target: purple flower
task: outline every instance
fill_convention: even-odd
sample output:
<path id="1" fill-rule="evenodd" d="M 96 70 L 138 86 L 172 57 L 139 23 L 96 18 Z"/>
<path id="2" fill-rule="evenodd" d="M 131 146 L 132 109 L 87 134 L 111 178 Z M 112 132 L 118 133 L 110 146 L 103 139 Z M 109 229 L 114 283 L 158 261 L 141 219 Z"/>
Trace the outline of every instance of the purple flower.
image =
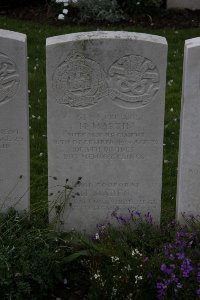
<path id="1" fill-rule="evenodd" d="M 170 260 L 174 260 L 175 258 L 173 254 L 170 254 L 169 257 Z"/>
<path id="2" fill-rule="evenodd" d="M 190 274 L 193 270 L 193 268 L 190 264 L 191 260 L 186 258 L 186 260 L 185 258 L 181 266 L 182 276 L 185 278 L 189 277 Z"/>
<path id="3" fill-rule="evenodd" d="M 131 219 L 131 217 L 123 217 L 123 216 L 118 214 L 118 212 L 119 208 L 117 207 L 111 214 L 112 217 L 115 218 L 120 225 L 128 225 L 130 223 Z"/>
<path id="4" fill-rule="evenodd" d="M 177 238 L 180 238 L 187 237 L 188 233 L 182 231 L 178 231 L 177 234 Z"/>
<path id="5" fill-rule="evenodd" d="M 96 227 L 98 231 L 102 231 L 101 230 L 104 225 L 105 224 L 96 224 Z"/>
<path id="6" fill-rule="evenodd" d="M 175 269 L 175 265 L 173 264 L 171 264 L 170 267 L 174 270 Z"/>
<path id="7" fill-rule="evenodd" d="M 176 220 L 174 219 L 166 226 L 169 228 L 174 227 L 176 224 Z"/>
<path id="8" fill-rule="evenodd" d="M 149 211 L 148 213 L 144 215 L 147 222 L 147 223 L 152 224 L 153 222 L 153 221 L 152 217 Z"/>
<path id="9" fill-rule="evenodd" d="M 163 287 L 163 283 L 162 282 L 158 282 L 156 285 L 157 289 L 162 289 Z"/>
<path id="10" fill-rule="evenodd" d="M 185 257 L 184 253 L 178 253 L 176 254 L 178 259 L 179 260 L 185 259 L 183 258 Z"/>
<path id="11" fill-rule="evenodd" d="M 162 272 L 168 275 L 171 275 L 172 274 L 174 269 L 175 269 L 175 265 L 170 265 L 170 268 L 168 268 L 166 264 L 162 264 L 160 269 L 161 269 Z"/>
<path id="12" fill-rule="evenodd" d="M 161 268 L 161 271 L 165 272 L 167 268 L 166 264 L 162 264 L 160 270 Z"/>
<path id="13" fill-rule="evenodd" d="M 199 295 L 200 295 L 200 288 L 196 290 L 196 294 Z"/>
<path id="14" fill-rule="evenodd" d="M 166 296 L 166 292 L 165 291 L 161 289 L 161 290 L 158 291 L 157 299 L 161 299 L 160 300 L 164 298 Z"/>
<path id="15" fill-rule="evenodd" d="M 141 215 L 141 213 L 136 210 L 134 210 L 131 212 L 131 216 L 136 216 L 140 217 Z"/>
<path id="16" fill-rule="evenodd" d="M 169 254 L 169 250 L 173 248 L 174 247 L 170 244 L 166 244 L 165 246 L 164 244 L 164 252 L 167 257 Z"/>
<path id="17" fill-rule="evenodd" d="M 198 271 L 197 276 L 197 282 L 200 283 L 200 271 Z"/>
<path id="18" fill-rule="evenodd" d="M 158 282 L 156 285 L 158 291 L 157 296 L 158 299 L 162 299 L 166 296 L 166 292 L 167 286 L 166 281 L 162 282 Z"/>
<path id="19" fill-rule="evenodd" d="M 195 233 L 184 232 L 182 231 L 178 231 L 176 235 L 176 239 L 175 241 L 174 248 L 178 249 L 181 253 L 186 248 L 192 248 L 190 247 L 194 244 L 196 244 L 196 239 L 197 237 Z"/>

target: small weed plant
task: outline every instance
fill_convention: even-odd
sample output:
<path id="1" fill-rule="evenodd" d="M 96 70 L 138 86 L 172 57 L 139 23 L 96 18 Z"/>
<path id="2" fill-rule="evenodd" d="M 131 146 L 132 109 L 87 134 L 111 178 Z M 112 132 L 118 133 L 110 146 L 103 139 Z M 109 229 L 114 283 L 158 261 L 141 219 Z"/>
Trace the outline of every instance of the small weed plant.
<path id="1" fill-rule="evenodd" d="M 58 263 L 62 256 L 61 252 L 59 250 L 62 243 L 58 234 L 53 231 L 48 230 L 47 226 L 41 217 L 32 216 L 31 221 L 28 215 L 19 216 L 17 212 L 11 209 L 6 215 L 1 215 L 0 230 L 1 234 L 0 245 L 0 291 L 1 299 L 41 299 L 46 296 L 47 296 L 53 285 L 61 275 L 61 270 Z"/>

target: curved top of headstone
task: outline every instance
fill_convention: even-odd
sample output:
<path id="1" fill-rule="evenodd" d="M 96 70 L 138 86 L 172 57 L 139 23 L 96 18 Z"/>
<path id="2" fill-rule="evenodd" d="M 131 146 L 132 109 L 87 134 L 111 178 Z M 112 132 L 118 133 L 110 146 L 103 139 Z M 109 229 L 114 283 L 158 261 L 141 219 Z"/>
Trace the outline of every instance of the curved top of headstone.
<path id="1" fill-rule="evenodd" d="M 47 46 L 52 45 L 68 42 L 81 41 L 79 40 L 102 39 L 123 39 L 138 40 L 143 41 L 152 42 L 160 44 L 164 44 L 167 45 L 167 42 L 165 38 L 160 36 L 141 33 L 130 32 L 122 31 L 95 31 L 91 32 L 84 32 L 68 34 L 56 36 L 48 38 L 47 37 L 46 44 Z"/>
<path id="2" fill-rule="evenodd" d="M 196 38 L 189 39 L 185 41 L 185 45 L 188 49 L 189 48 L 195 47 L 200 45 L 200 37 L 196 37 Z"/>
<path id="3" fill-rule="evenodd" d="M 12 31 L 8 30 L 0 29 L 0 37 L 11 39 L 20 41 L 25 42 L 26 40 L 26 36 L 25 34 Z"/>

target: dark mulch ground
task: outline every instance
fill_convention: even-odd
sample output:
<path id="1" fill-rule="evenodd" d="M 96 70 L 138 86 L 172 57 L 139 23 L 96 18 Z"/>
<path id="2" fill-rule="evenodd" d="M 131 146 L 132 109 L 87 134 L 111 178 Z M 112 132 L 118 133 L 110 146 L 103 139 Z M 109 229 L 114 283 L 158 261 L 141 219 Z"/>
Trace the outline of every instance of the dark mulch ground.
<path id="1" fill-rule="evenodd" d="M 157 28 L 162 28 L 166 27 L 175 28 L 189 28 L 200 27 L 200 11 L 182 10 L 183 11 L 175 10 L 163 10 L 159 10 L 159 13 L 154 13 L 146 14 L 139 16 L 135 17 L 133 16 L 131 21 L 127 22 L 123 22 L 124 25 L 129 25 L 146 27 Z M 2 6 L 0 2 L 0 15 L 5 15 L 14 18 L 25 20 L 30 20 L 38 23 L 58 26 L 62 26 L 67 23 L 74 24 L 81 24 L 76 16 L 76 12 L 72 12 L 71 16 L 67 16 L 65 23 L 57 20 L 57 14 L 54 9 L 50 6 L 46 5 L 40 6 L 36 5 L 27 7 L 15 7 L 14 9 L 10 9 Z M 94 22 L 91 23 L 94 24 Z"/>

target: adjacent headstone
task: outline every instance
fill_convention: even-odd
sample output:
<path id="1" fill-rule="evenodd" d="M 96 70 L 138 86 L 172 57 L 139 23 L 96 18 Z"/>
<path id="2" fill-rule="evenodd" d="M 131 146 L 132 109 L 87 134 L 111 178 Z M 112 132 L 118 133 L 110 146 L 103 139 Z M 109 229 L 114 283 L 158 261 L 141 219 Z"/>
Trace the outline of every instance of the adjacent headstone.
<path id="1" fill-rule="evenodd" d="M 182 222 L 183 219 L 182 214 L 190 215 L 191 214 L 195 215 L 200 214 L 200 116 L 200 44 L 200 38 L 196 38 L 185 41 L 184 62 L 184 69 L 183 82 L 182 101 L 181 124 L 180 132 L 179 159 L 177 192 L 177 219 Z"/>
<path id="2" fill-rule="evenodd" d="M 200 1 L 198 0 L 167 0 L 167 8 L 174 8 L 183 9 L 188 8 L 186 9 L 196 10 L 200 9 Z"/>
<path id="3" fill-rule="evenodd" d="M 28 116 L 27 63 L 27 54 L 26 35 L 20 33 L 4 30 L 0 30 L 0 211 L 4 211 L 11 207 L 21 211 L 27 210 L 29 206 L 29 142 L 28 135 L 29 131 Z"/>
<path id="4" fill-rule="evenodd" d="M 47 77 L 48 111 L 48 154 L 50 219 L 53 220 L 66 184 L 66 178 L 72 186 L 80 176 L 82 180 L 74 191 L 81 195 L 74 198 L 66 199 L 66 205 L 63 217 L 63 229 L 68 230 L 73 228 L 80 231 L 93 232 L 97 223 L 112 222 L 111 213 L 127 215 L 129 210 L 135 210 L 145 213 L 150 212 L 158 224 L 160 220 L 162 172 L 163 133 L 167 50 L 167 44 L 165 38 L 144 34 L 121 32 L 90 32 L 64 35 L 47 39 Z M 56 208 L 52 203 L 57 200 Z"/>

